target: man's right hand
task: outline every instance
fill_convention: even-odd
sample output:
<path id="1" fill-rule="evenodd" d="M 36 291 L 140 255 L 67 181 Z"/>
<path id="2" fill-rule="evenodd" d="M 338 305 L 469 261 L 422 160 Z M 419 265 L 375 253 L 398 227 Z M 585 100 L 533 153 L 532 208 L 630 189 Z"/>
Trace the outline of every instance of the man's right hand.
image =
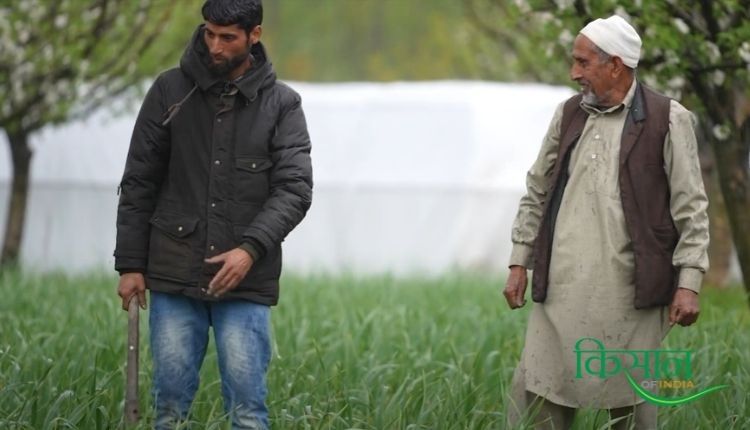
<path id="1" fill-rule="evenodd" d="M 510 308 L 513 309 L 521 308 L 525 303 L 524 297 L 527 284 L 527 271 L 525 267 L 516 265 L 510 267 L 510 273 L 507 280 L 505 289 L 503 293 Z"/>
<path id="2" fill-rule="evenodd" d="M 145 280 L 142 273 L 133 272 L 131 273 L 125 273 L 120 276 L 118 287 L 118 294 L 122 300 L 122 309 L 128 312 L 128 306 L 132 297 L 136 294 L 139 306 L 145 310 L 147 306 L 145 290 Z"/>

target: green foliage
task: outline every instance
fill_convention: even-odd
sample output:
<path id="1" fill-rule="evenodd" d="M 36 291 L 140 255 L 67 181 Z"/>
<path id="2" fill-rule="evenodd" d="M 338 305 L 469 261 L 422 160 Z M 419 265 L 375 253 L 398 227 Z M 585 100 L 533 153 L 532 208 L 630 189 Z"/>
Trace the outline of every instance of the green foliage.
<path id="1" fill-rule="evenodd" d="M 283 79 L 312 81 L 393 80 L 415 80 L 457 78 L 472 78 L 478 76 L 479 70 L 471 50 L 467 49 L 473 30 L 463 15 L 461 3 L 454 0 L 357 0 L 353 1 L 329 0 L 282 0 L 264 3 L 264 39 L 277 70 Z"/>
<path id="2" fill-rule="evenodd" d="M 593 19 L 618 14 L 627 18 L 641 35 L 643 42 L 641 61 L 638 69 L 640 78 L 678 99 L 682 99 L 692 109 L 711 116 L 715 126 L 725 124 L 730 118 L 736 121 L 733 127 L 739 127 L 748 114 L 736 118 L 726 109 L 715 114 L 705 107 L 714 105 L 715 98 L 738 90 L 743 101 L 749 96 L 750 70 L 750 2 L 733 0 L 707 2 L 691 1 L 671 1 L 613 0 L 591 1 L 578 0 L 562 1 L 523 0 L 512 2 L 501 0 L 463 0 L 468 9 L 476 11 L 474 22 L 488 37 L 507 41 L 504 46 L 521 56 L 531 48 L 536 52 L 531 60 L 518 65 L 526 74 L 542 76 L 545 81 L 566 82 L 571 45 L 577 31 Z M 543 72 L 551 69 L 555 72 L 553 77 Z"/>
<path id="3" fill-rule="evenodd" d="M 516 2 L 509 2 L 485 0 L 463 0 L 467 18 L 478 31 L 474 34 L 475 50 L 481 66 L 481 77 L 485 79 L 540 82 L 560 84 L 570 82 L 567 78 L 568 55 L 557 57 L 553 55 L 554 40 L 561 38 L 564 44 L 572 40 L 572 36 L 567 32 L 558 32 L 550 26 L 544 25 L 551 18 L 549 14 L 531 15 L 528 6 L 523 7 Z"/>
<path id="4" fill-rule="evenodd" d="M 84 113 L 108 101 L 112 95 L 119 93 L 142 81 L 145 77 L 153 75 L 160 68 L 157 59 L 172 59 L 185 42 L 175 45 L 174 39 L 165 39 L 158 44 L 154 44 L 158 35 L 174 22 L 183 22 L 187 9 L 176 8 L 170 3 L 158 0 L 129 1 L 125 0 L 26 0 L 5 3 L 0 9 L 0 92 L 4 95 L 0 103 L 0 127 L 13 134 L 28 134 L 46 124 L 65 121 L 72 115 Z M 181 2 L 190 10 L 197 10 L 197 0 Z"/>
<path id="5" fill-rule="evenodd" d="M 412 428 L 469 429 L 504 429 L 506 392 L 523 343 L 528 307 L 521 311 L 508 311 L 499 290 L 503 280 L 458 275 L 445 278 L 399 280 L 388 277 L 284 277 L 281 304 L 272 311 L 274 350 L 269 376 L 269 405 L 274 429 L 399 429 Z M 0 277 L 0 402 L 0 428 L 15 430 L 55 428 L 109 429 L 120 426 L 123 406 L 126 318 L 115 292 L 116 278 L 108 276 L 26 276 L 5 271 Z M 693 349 L 694 380 L 698 388 L 726 382 L 730 388 L 682 407 L 660 409 L 661 429 L 704 428 L 741 429 L 750 427 L 750 402 L 746 394 L 750 384 L 746 363 L 750 360 L 750 323 L 739 288 L 701 293 L 703 313 L 697 326 L 672 329 L 666 347 Z M 194 418 L 200 428 L 227 428 L 221 403 L 215 348 L 211 344 L 201 374 L 202 383 L 194 407 Z M 152 425 L 149 390 L 151 370 L 147 338 L 146 313 L 141 314 L 141 407 L 144 417 L 140 429 Z M 607 421 L 593 410 L 578 415 L 575 428 L 599 428 Z"/>

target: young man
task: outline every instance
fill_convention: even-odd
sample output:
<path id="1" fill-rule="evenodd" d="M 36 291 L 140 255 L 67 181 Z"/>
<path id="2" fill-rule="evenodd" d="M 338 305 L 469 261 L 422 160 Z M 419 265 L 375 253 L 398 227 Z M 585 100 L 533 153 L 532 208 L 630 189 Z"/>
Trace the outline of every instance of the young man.
<path id="1" fill-rule="evenodd" d="M 581 86 L 581 93 L 562 103 L 556 112 L 537 160 L 527 175 L 527 194 L 522 199 L 512 232 L 513 248 L 505 297 L 512 310 L 524 306 L 528 270 L 533 264 L 532 297 L 535 303 L 531 311 L 521 360 L 514 376 L 509 416 L 514 428 L 527 408 L 538 411 L 537 422 L 541 428 L 570 429 L 577 407 L 608 408 L 613 418 L 622 418 L 614 428 L 656 429 L 657 408 L 635 395 L 623 372 L 608 379 L 577 374 L 578 356 L 573 352 L 581 339 L 598 339 L 607 350 L 640 352 L 659 348 L 671 324 L 692 325 L 699 314 L 698 294 L 704 272 L 708 269 L 708 232 L 707 201 L 701 178 L 692 115 L 680 104 L 642 85 L 636 78 L 636 68 L 640 57 L 641 39 L 632 26 L 618 16 L 593 21 L 581 30 L 573 45 L 571 78 Z M 640 383 L 646 374 L 642 368 L 632 371 Z M 625 367 L 636 367 L 629 360 Z"/>
<path id="2" fill-rule="evenodd" d="M 197 28 L 177 67 L 160 75 L 147 94 L 135 125 L 122 181 L 118 213 L 115 267 L 121 274 L 118 290 L 124 310 L 134 296 L 142 307 L 146 307 L 145 288 L 151 290 L 150 339 L 154 367 L 153 384 L 157 428 L 171 428 L 186 417 L 199 384 L 198 375 L 207 345 L 209 327 L 213 327 L 221 374 L 224 405 L 235 428 L 268 429 L 265 377 L 270 356 L 269 307 L 277 303 L 281 265 L 281 241 L 303 218 L 311 203 L 312 179 L 309 138 L 298 94 L 278 81 L 261 41 L 262 9 L 260 0 L 207 0 L 201 9 L 205 22 Z"/>

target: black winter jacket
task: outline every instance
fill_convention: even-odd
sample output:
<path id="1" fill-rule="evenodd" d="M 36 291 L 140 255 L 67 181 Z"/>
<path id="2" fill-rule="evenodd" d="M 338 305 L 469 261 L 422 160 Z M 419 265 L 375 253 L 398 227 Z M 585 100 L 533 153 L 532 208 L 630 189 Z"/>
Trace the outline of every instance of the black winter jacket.
<path id="1" fill-rule="evenodd" d="M 160 75 L 147 93 L 135 125 L 120 190 L 115 257 L 115 269 L 121 272 L 136 271 L 145 273 L 149 289 L 211 300 L 206 294 L 208 283 L 220 266 L 205 264 L 204 259 L 242 246 L 255 260 L 251 269 L 236 289 L 224 295 L 223 299 L 241 298 L 272 306 L 278 302 L 278 282 L 281 269 L 281 241 L 303 218 L 311 203 L 312 189 L 311 147 L 299 95 L 277 80 L 262 44 L 254 44 L 252 67 L 239 81 L 226 82 L 210 73 L 204 60 L 206 49 L 200 25 L 181 60 L 180 66 Z"/>

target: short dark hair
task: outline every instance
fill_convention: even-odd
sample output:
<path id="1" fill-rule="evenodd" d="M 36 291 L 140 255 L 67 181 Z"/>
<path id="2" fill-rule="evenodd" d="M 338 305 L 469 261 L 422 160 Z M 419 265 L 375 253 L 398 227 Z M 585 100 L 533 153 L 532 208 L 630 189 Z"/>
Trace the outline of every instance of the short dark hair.
<path id="1" fill-rule="evenodd" d="M 609 54 L 602 49 L 598 46 L 594 44 L 594 49 L 596 52 L 598 56 L 600 63 L 604 63 L 610 61 L 613 57 L 613 55 Z M 624 67 L 629 70 L 632 71 L 635 69 L 628 66 L 623 63 Z"/>
<path id="2" fill-rule="evenodd" d="M 204 20 L 222 26 L 227 26 L 236 24 L 245 31 L 248 32 L 262 23 L 263 11 L 261 0 L 207 0 L 202 7 L 202 13 Z"/>

